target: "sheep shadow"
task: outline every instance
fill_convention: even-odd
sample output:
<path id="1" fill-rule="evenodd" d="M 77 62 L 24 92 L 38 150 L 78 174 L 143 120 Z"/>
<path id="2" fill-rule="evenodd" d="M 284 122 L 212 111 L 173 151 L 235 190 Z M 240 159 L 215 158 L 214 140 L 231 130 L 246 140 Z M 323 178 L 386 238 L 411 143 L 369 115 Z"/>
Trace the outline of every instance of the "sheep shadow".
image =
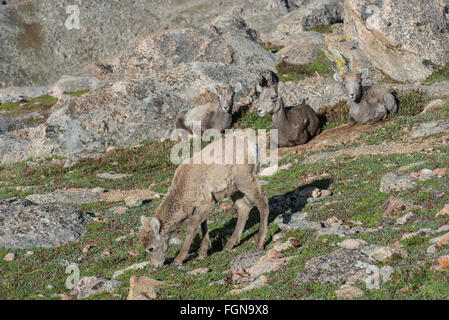
<path id="1" fill-rule="evenodd" d="M 274 196 L 268 199 L 270 210 L 268 221 L 268 224 L 272 223 L 279 215 L 282 215 L 289 211 L 293 213 L 302 211 L 306 204 L 304 201 L 294 202 L 296 201 L 286 201 L 290 198 L 295 198 L 297 193 L 302 191 L 310 187 L 315 187 L 323 190 L 329 188 L 333 181 L 332 179 L 321 179 L 302 186 L 284 194 Z M 222 251 L 225 245 L 227 240 L 232 234 L 237 221 L 237 217 L 234 217 L 225 223 L 222 228 L 215 229 L 209 232 L 210 237 L 212 244 L 212 248 L 209 248 L 208 255 Z M 260 216 L 257 208 L 254 205 L 251 210 L 245 226 L 241 241 L 236 245 L 238 246 L 245 242 L 257 237 L 258 229 L 253 232 L 245 234 L 246 230 L 250 229 L 260 221 Z M 197 252 L 201 244 L 201 234 L 199 233 L 196 237 L 191 247 L 191 252 Z M 280 201 L 277 199 L 281 196 L 285 199 L 280 206 L 282 210 L 276 211 L 272 210 L 273 207 L 277 207 Z M 271 242 L 271 236 L 265 240 L 265 244 Z M 234 208 L 234 212 L 236 212 L 235 206 Z"/>

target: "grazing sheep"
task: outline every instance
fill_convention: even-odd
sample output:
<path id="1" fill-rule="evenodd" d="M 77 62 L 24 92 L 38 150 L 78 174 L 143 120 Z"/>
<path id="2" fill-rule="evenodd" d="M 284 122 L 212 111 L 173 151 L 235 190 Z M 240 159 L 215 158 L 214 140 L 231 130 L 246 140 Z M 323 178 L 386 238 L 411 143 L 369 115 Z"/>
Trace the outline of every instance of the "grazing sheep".
<path id="1" fill-rule="evenodd" d="M 232 122 L 232 114 L 233 101 L 235 92 L 241 90 L 241 86 L 240 82 L 235 90 L 231 86 L 214 88 L 216 87 L 211 87 L 212 92 L 217 95 L 219 102 L 218 104 L 214 103 L 210 103 L 196 107 L 190 110 L 183 110 L 177 116 L 175 125 L 176 129 L 183 129 L 193 135 L 193 128 L 194 122 L 201 122 L 201 133 L 208 129 L 216 129 L 222 132 L 227 129 L 231 128 Z"/>
<path id="2" fill-rule="evenodd" d="M 366 68 L 363 73 L 354 73 L 341 76 L 337 73 L 334 74 L 334 80 L 342 84 L 344 90 L 349 97 L 351 106 L 349 114 L 348 123 L 351 125 L 359 124 L 366 125 L 374 124 L 385 119 L 390 112 L 396 113 L 398 112 L 398 108 L 395 97 L 387 90 L 377 85 L 374 85 L 368 88 L 364 88 L 362 85 L 363 80 L 368 76 L 369 72 Z"/>
<path id="3" fill-rule="evenodd" d="M 151 265 L 160 266 L 164 263 L 166 252 L 171 235 L 187 223 L 187 234 L 182 248 L 175 260 L 174 264 L 182 264 L 188 254 L 191 243 L 201 225 L 203 239 L 200 250 L 200 256 L 206 257 L 210 243 L 207 226 L 207 218 L 215 203 L 230 196 L 238 211 L 238 217 L 235 229 L 224 249 L 230 250 L 239 243 L 251 208 L 245 196 L 257 207 L 260 213 L 260 222 L 257 247 L 263 249 L 266 236 L 269 211 L 268 202 L 262 195 L 256 175 L 258 155 L 258 149 L 256 143 L 248 142 L 246 149 L 236 148 L 237 144 L 234 140 L 234 154 L 237 160 L 239 156 L 243 156 L 244 162 L 236 162 L 233 157 L 230 164 L 215 164 L 205 163 L 203 154 L 210 155 L 217 147 L 222 149 L 223 155 L 230 150 L 224 148 L 226 139 L 221 139 L 207 146 L 202 152 L 196 154 L 190 159 L 182 163 L 175 172 L 172 184 L 159 207 L 152 218 L 142 217 L 141 222 L 143 227 L 139 233 L 139 238 L 144 248 L 149 253 Z M 213 152 L 212 159 L 218 159 L 218 152 Z M 235 135 L 229 135 L 235 139 Z"/>
<path id="4" fill-rule="evenodd" d="M 312 108 L 308 104 L 303 104 L 299 106 L 289 107 L 285 107 L 282 97 L 279 95 L 277 82 L 275 81 L 271 84 L 264 87 L 258 86 L 258 91 L 261 92 L 261 105 L 257 112 L 260 117 L 264 117 L 268 114 L 272 115 L 272 121 L 273 125 L 278 131 L 279 147 L 290 147 L 307 143 L 310 140 L 321 132 L 320 120 Z"/>

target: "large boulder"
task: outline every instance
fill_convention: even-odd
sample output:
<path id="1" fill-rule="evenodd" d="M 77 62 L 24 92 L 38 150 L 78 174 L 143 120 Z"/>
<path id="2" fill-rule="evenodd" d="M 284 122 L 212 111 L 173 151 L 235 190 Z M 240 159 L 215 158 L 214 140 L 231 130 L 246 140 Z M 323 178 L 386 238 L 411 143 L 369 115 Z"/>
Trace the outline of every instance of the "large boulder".
<path id="1" fill-rule="evenodd" d="M 313 27 L 334 24 L 342 20 L 341 10 L 338 4 L 331 0 L 315 0 L 305 4 L 299 9 L 293 11 L 286 15 L 282 16 L 272 24 L 268 24 L 267 28 L 261 32 L 261 41 L 271 44 L 274 44 L 308 30 Z"/>
<path id="2" fill-rule="evenodd" d="M 113 0 L 103 1 L 65 0 L 27 0 L 5 6 L 0 5 L 0 42 L 2 46 L 0 53 L 0 88 L 11 86 L 29 86 L 48 85 L 55 82 L 63 75 L 69 75 L 78 71 L 83 67 L 103 58 L 115 56 L 128 46 L 136 43 L 140 38 L 159 31 L 180 28 L 195 28 L 211 21 L 216 17 L 227 12 L 231 12 L 245 19 L 251 27 L 258 30 L 285 14 L 295 9 L 308 0 L 253 0 L 249 1 L 233 0 L 194 0 L 160 1 L 137 0 L 131 1 Z M 71 6 L 76 6 L 79 10 L 79 30 L 72 19 L 78 12 L 71 10 Z"/>
<path id="3" fill-rule="evenodd" d="M 1 116 L 0 117 L 0 134 L 11 131 L 13 131 L 25 128 L 30 126 L 32 125 L 27 122 L 19 119 L 9 118 Z"/>
<path id="4" fill-rule="evenodd" d="M 325 37 L 321 34 L 316 32 L 305 32 L 292 37 L 287 41 L 280 41 L 279 45 L 284 47 L 276 53 L 282 60 L 288 62 L 287 63 L 299 65 L 313 62 L 317 57 L 318 53 L 324 48 L 325 41 Z"/>
<path id="5" fill-rule="evenodd" d="M 421 81 L 425 79 L 436 69 L 442 66 L 449 61 L 449 2 L 445 0 L 385 0 L 381 1 L 359 0 L 347 0 L 345 4 L 345 33 L 348 40 L 357 40 L 361 51 L 373 64 L 377 68 L 381 70 L 391 78 L 398 81 L 411 82 Z"/>
<path id="6" fill-rule="evenodd" d="M 74 241 L 82 237 L 86 231 L 86 224 L 92 222 L 91 215 L 75 209 L 57 206 L 41 206 L 27 200 L 12 198 L 14 199 L 0 200 L 0 246 L 5 248 L 18 249 L 37 247 L 50 247 L 62 245 L 70 241 Z"/>
<path id="7" fill-rule="evenodd" d="M 8 151 L 0 152 L 0 162 L 9 163 L 30 158 L 39 158 L 57 155 L 71 156 L 81 152 L 101 152 L 110 147 L 131 147 L 146 139 L 154 140 L 168 137 L 177 115 L 181 110 L 217 100 L 210 90 L 210 85 L 241 85 L 235 97 L 236 107 L 249 104 L 254 99 L 256 86 L 268 70 L 273 70 L 279 58 L 257 45 L 255 32 L 241 18 L 225 15 L 204 26 L 160 32 L 142 39 L 139 43 L 124 50 L 119 56 L 99 61 L 94 67 L 94 73 L 101 83 L 100 87 L 80 97 L 64 97 L 53 108 L 51 114 L 45 123 L 35 128 L 25 129 L 20 132 L 18 137 L 0 137 L 0 145 L 3 139 L 11 143 L 7 146 Z"/>

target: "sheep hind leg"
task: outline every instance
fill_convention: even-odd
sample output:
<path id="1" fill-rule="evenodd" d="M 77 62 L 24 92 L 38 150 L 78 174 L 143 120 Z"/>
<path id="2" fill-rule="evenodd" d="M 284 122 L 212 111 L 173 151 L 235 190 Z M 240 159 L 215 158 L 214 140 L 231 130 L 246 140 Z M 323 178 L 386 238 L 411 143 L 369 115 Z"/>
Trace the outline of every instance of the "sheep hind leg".
<path id="1" fill-rule="evenodd" d="M 245 226 L 250 212 L 251 208 L 243 193 L 239 192 L 231 197 L 234 203 L 237 208 L 238 214 L 237 222 L 233 233 L 231 237 L 228 241 L 225 247 L 225 250 L 230 250 L 239 243 Z"/>
<path id="2" fill-rule="evenodd" d="M 258 236 L 257 248 L 263 249 L 267 233 L 269 213 L 269 208 L 267 199 L 264 198 L 260 190 L 260 187 L 256 178 L 251 179 L 253 180 L 243 185 L 239 186 L 239 190 L 247 196 L 249 200 L 255 204 L 259 211 L 260 215 L 260 222 Z"/>

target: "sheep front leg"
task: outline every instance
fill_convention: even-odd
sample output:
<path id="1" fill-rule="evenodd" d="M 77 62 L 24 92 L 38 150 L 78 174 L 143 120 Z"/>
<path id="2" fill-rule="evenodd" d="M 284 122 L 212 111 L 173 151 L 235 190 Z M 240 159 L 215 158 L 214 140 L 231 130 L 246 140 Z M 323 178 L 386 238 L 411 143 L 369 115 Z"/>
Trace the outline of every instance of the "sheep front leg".
<path id="1" fill-rule="evenodd" d="M 231 250 L 235 245 L 239 243 L 245 226 L 248 218 L 251 207 L 249 205 L 243 193 L 239 192 L 231 197 L 233 201 L 237 208 L 238 214 L 237 222 L 233 233 L 231 237 L 228 241 L 225 247 L 225 250 Z"/>
<path id="2" fill-rule="evenodd" d="M 183 246 L 181 250 L 177 256 L 174 261 L 174 264 L 179 265 L 181 265 L 187 257 L 191 244 L 198 230 L 200 224 L 201 223 L 197 221 L 196 217 L 192 217 L 188 220 L 187 233 L 186 238 L 185 238 Z"/>

